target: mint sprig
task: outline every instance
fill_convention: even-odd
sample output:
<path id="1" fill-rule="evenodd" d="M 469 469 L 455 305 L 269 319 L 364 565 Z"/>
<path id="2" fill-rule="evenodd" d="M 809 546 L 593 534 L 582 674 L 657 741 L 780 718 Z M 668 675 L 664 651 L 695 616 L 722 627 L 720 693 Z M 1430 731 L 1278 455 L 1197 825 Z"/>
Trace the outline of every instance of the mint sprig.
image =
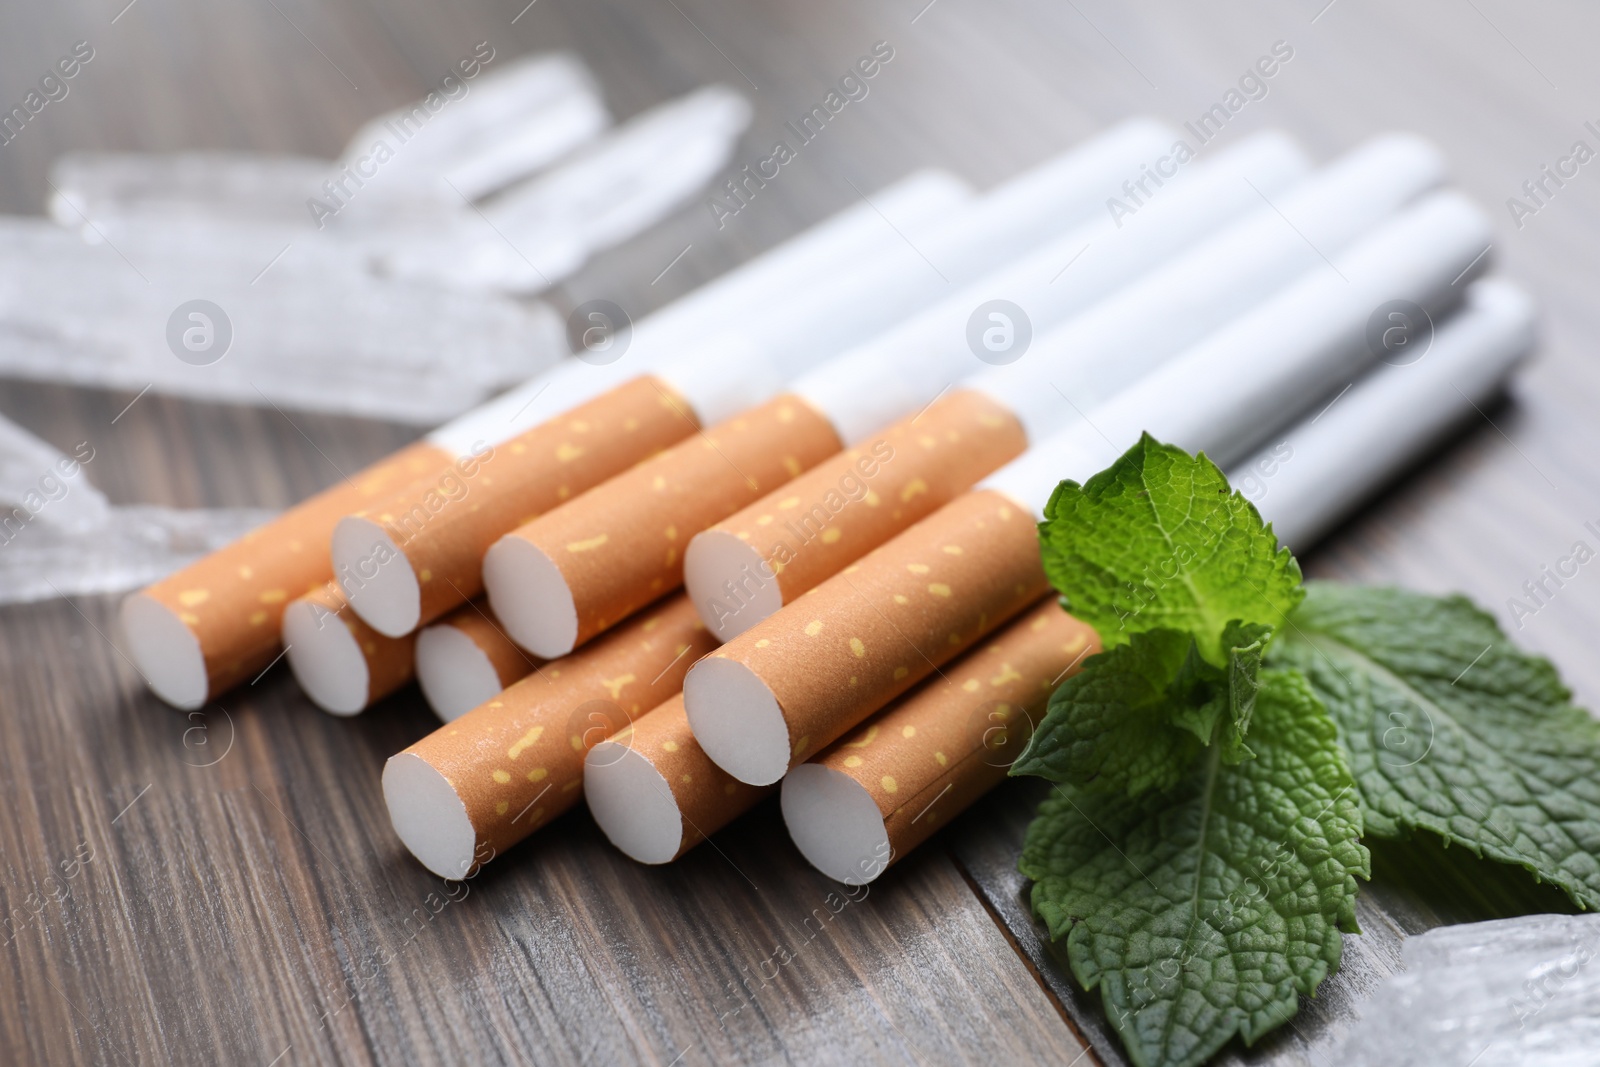
<path id="1" fill-rule="evenodd" d="M 1425 831 L 1553 883 L 1584 907 L 1600 907 L 1600 724 L 1574 705 L 1550 663 L 1516 649 L 1489 616 L 1461 598 L 1314 583 L 1307 594 L 1298 567 L 1254 509 L 1204 456 L 1192 456 L 1146 436 L 1111 467 L 1083 483 L 1061 482 L 1039 528 L 1044 565 L 1065 606 L 1099 631 L 1105 650 L 1062 684 L 1012 773 L 1041 776 L 1058 784 L 1030 827 L 1020 867 L 1034 881 L 1033 904 L 1085 988 L 1097 990 L 1133 1061 L 1142 1067 L 1193 1067 L 1238 1034 L 1248 1043 L 1287 1020 L 1339 962 L 1341 933 L 1354 932 L 1355 878 L 1369 876 L 1362 829 L 1384 838 Z"/>

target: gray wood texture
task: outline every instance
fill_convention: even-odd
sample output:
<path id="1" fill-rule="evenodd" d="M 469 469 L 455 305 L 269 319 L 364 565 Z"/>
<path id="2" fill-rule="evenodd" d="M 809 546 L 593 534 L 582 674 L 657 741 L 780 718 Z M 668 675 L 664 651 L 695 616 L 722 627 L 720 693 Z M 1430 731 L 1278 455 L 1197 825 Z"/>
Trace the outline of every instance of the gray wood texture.
<path id="1" fill-rule="evenodd" d="M 669 869 L 643 869 L 613 853 L 585 814 L 574 812 L 448 897 L 445 885 L 409 861 L 389 831 L 377 785 L 382 760 L 429 729 L 433 719 L 410 690 L 351 722 L 322 715 L 301 698 L 282 666 L 194 718 L 151 698 L 112 644 L 113 597 L 0 610 L 0 917 L 0 1060 L 84 1064 L 511 1063 L 1124 1063 L 1096 1008 L 1042 945 L 1013 862 L 1036 793 L 1024 784 L 1001 790 L 851 903 L 796 857 L 771 802 Z M 1593 249 L 1600 182 L 1586 167 L 1518 229 L 1504 202 L 1587 133 L 1600 79 L 1591 60 L 1600 14 L 1576 2 L 1519 5 L 1503 0 L 1186 3 L 767 0 L 464 0 L 460 3 L 278 0 L 66 0 L 0 6 L 0 104 L 11 105 L 78 39 L 97 51 L 70 91 L 0 151 L 0 211 L 38 214 L 49 160 L 67 149 L 249 148 L 333 155 L 364 118 L 416 96 L 481 39 L 505 55 L 570 47 L 593 66 L 618 117 L 713 80 L 744 88 L 758 110 L 737 162 L 763 157 L 785 120 L 813 106 L 855 58 L 883 39 L 896 54 L 870 90 L 721 231 L 699 204 L 594 263 L 553 297 L 563 305 L 601 295 L 643 313 L 919 165 L 945 165 L 984 187 L 1132 113 L 1183 122 L 1207 109 L 1278 39 L 1296 53 L 1222 136 L 1278 125 L 1324 159 L 1383 129 L 1415 129 L 1443 146 L 1461 187 L 1495 212 L 1500 268 L 1532 288 L 1544 311 L 1544 344 L 1501 404 L 1349 522 L 1307 561 L 1316 575 L 1465 591 L 1495 611 L 1600 517 Z M 0 381 L 0 411 L 66 449 L 87 438 L 98 448 L 91 476 L 118 503 L 285 506 L 407 441 L 413 431 L 372 422 L 145 397 L 113 425 L 131 394 Z M 1380 850 L 1342 973 L 1288 1026 L 1252 1050 L 1229 1047 L 1223 1062 L 1321 1064 L 1354 999 L 1396 963 L 1400 937 L 1432 925 L 1563 903 L 1424 843 Z M 1516 634 L 1525 645 L 1554 657 L 1584 703 L 1599 707 L 1600 578 L 1583 572 Z"/>

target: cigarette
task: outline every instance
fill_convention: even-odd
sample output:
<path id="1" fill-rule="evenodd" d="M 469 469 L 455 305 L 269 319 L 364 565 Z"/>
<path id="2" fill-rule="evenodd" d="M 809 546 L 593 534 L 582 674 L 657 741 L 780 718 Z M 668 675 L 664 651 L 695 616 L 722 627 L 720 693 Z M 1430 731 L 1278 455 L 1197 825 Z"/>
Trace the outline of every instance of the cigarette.
<path id="1" fill-rule="evenodd" d="M 1535 342 L 1534 307 L 1528 296 L 1516 286 L 1498 278 L 1472 283 L 1463 306 L 1440 324 L 1429 348 L 1393 354 L 1343 391 L 1319 398 L 1284 436 L 1232 468 L 1229 481 L 1255 503 L 1283 542 L 1298 551 L 1307 548 L 1387 482 L 1437 444 L 1454 426 L 1482 417 L 1478 406 L 1487 404 Z M 1426 345 L 1426 334 L 1410 340 Z"/>
<path id="2" fill-rule="evenodd" d="M 690 537 L 843 448 L 836 428 L 860 392 L 884 376 L 905 380 L 914 374 L 889 353 L 867 360 L 837 359 L 827 365 L 828 404 L 814 404 L 794 394 L 779 395 L 643 463 L 573 501 L 503 535 L 484 555 L 481 576 L 496 614 L 518 645 L 545 659 L 564 655 L 634 609 L 682 583 L 682 550 Z M 925 239 L 925 254 L 950 264 L 945 280 L 969 280 L 1039 243 L 1039 215 L 1085 194 L 1085 176 L 1104 185 L 1106 152 L 1094 147 L 1077 151 L 995 191 Z M 715 410 L 740 409 L 729 401 L 759 402 L 777 390 L 759 381 L 762 362 L 747 354 L 685 369 L 677 365 L 662 371 L 703 425 Z M 888 259 L 851 272 L 831 287 L 842 296 L 909 311 L 934 295 L 922 268 Z M 815 293 L 804 302 L 790 302 L 803 313 L 791 323 L 781 315 L 766 325 L 761 351 L 792 341 L 805 326 L 837 319 L 819 310 Z M 1067 174 L 1071 182 L 1041 183 L 1038 173 Z M 361 595 L 350 592 L 358 609 L 375 619 Z M 786 359 L 774 356 L 773 369 L 782 373 Z M 406 589 L 407 618 L 413 594 Z M 336 544 L 335 564 L 345 556 Z"/>
<path id="3" fill-rule="evenodd" d="M 685 714 L 681 695 L 676 695 L 589 751 L 583 775 L 585 796 L 592 816 L 614 846 L 641 864 L 664 864 L 675 860 L 761 800 L 771 789 L 740 783 L 713 764 L 696 743 Z"/>
<path id="4" fill-rule="evenodd" d="M 1467 271 L 1487 243 L 1487 222 L 1479 211 L 1452 194 L 1436 194 L 1410 209 L 1339 258 L 1336 276 L 1312 275 L 1178 358 L 1167 368 L 1027 453 L 963 496 L 731 641 L 693 668 L 685 684 L 686 709 L 698 740 L 712 759 L 742 781 L 769 785 L 808 754 L 831 742 L 1010 617 L 1046 588 L 1032 527 L 1062 477 L 1084 480 L 1137 440 L 1142 428 L 1198 451 L 1252 446 L 1301 405 L 1283 406 L 1306 384 L 1372 361 L 1364 335 L 1369 314 L 1386 299 L 1404 298 L 1426 307 L 1448 306 L 1452 280 Z"/>
<path id="5" fill-rule="evenodd" d="M 871 442 L 836 455 L 725 520 L 694 536 L 685 555 L 684 571 L 687 593 L 706 623 L 722 640 L 729 640 L 768 617 L 856 559 L 952 501 L 986 475 L 1023 452 L 1028 444 L 1026 432 L 1013 412 L 976 389 L 956 389 L 938 398 L 924 411 L 885 430 Z"/>
<path id="6" fill-rule="evenodd" d="M 443 444 L 489 468 L 480 475 L 391 495 L 341 522 L 333 533 L 331 551 L 335 573 L 357 613 L 378 631 L 396 637 L 436 619 L 482 591 L 481 563 L 488 546 L 508 531 L 695 431 L 696 408 L 671 381 L 640 374 L 674 362 L 676 351 L 691 346 L 705 354 L 699 361 L 678 362 L 694 370 L 712 362 L 734 381 L 766 380 L 735 345 L 707 346 L 703 337 L 742 323 L 798 287 L 810 287 L 842 263 L 875 255 L 872 242 L 883 221 L 851 209 L 658 311 L 625 334 L 601 311 L 601 327 L 613 331 L 607 343 L 628 344 L 625 361 L 594 364 L 575 359 L 434 433 Z M 914 176 L 881 193 L 894 215 L 915 230 L 970 199 L 959 184 L 934 171 Z"/>
<path id="7" fill-rule="evenodd" d="M 325 548 L 340 518 L 367 508 L 418 480 L 436 479 L 477 448 L 507 440 L 637 375 L 634 369 L 697 339 L 735 307 L 764 293 L 792 291 L 796 285 L 881 246 L 884 215 L 917 235 L 928 220 L 939 219 L 970 199 L 963 184 L 939 171 L 922 171 L 873 195 L 872 204 L 857 204 L 640 321 L 629 365 L 592 366 L 577 360 L 566 361 L 435 431 L 426 438 L 313 497 L 235 543 L 123 600 L 120 626 L 136 669 L 159 698 L 188 710 L 257 675 L 279 656 L 282 614 L 290 598 L 333 578 Z"/>
<path id="8" fill-rule="evenodd" d="M 588 750 L 679 691 L 689 664 L 716 644 L 685 599 L 676 596 L 640 615 L 569 658 L 548 663 L 490 700 L 387 760 L 383 774 L 384 796 L 397 837 L 427 869 L 444 878 L 461 878 L 488 857 L 506 850 L 578 802 Z"/>
<path id="9" fill-rule="evenodd" d="M 315 704 L 333 715 L 352 716 L 406 684 L 412 678 L 414 638 L 389 638 L 372 630 L 351 611 L 342 594 L 330 582 L 290 604 L 283 614 L 283 636 L 288 662 L 299 685 Z"/>
<path id="10" fill-rule="evenodd" d="M 784 777 L 781 804 L 789 833 L 808 862 L 833 879 L 850 884 L 867 884 L 1004 778 L 1040 720 L 1054 688 L 1100 648 L 1098 634 L 1065 612 L 1052 598 L 949 667 L 944 678 L 935 678 Z"/>
<path id="11" fill-rule="evenodd" d="M 489 700 L 539 667 L 540 661 L 529 656 L 513 643 L 490 612 L 487 602 L 480 597 L 416 633 L 415 672 L 424 697 L 441 721 L 450 722 Z"/>
<path id="12" fill-rule="evenodd" d="M 1279 208 L 1261 206 L 1262 184 L 1292 176 L 1290 149 L 1271 137 L 1258 143 L 1159 203 L 1178 215 L 1146 218 L 1144 228 L 1101 244 L 1107 251 L 1083 273 L 1059 279 L 1046 297 L 1029 293 L 1027 308 L 1045 325 L 1140 275 L 1040 341 L 1024 360 L 964 378 L 952 392 L 928 396 L 949 379 L 934 373 L 921 392 L 900 360 L 908 354 L 925 367 L 940 365 L 927 354 L 951 349 L 951 334 L 964 352 L 966 323 L 944 305 L 804 376 L 793 391 L 827 413 L 853 448 L 705 531 L 692 540 L 685 559 L 685 585 L 707 624 L 728 641 L 880 544 L 945 504 L 985 475 L 1080 416 L 1079 411 L 1255 306 L 1262 297 L 1323 263 L 1305 242 L 1336 254 L 1443 179 L 1440 153 L 1414 137 L 1394 135 L 1370 141 L 1283 197 Z M 1240 208 L 1221 194 L 1242 190 L 1259 211 L 1149 273 L 1141 268 L 1170 259 L 1173 248 L 1154 237 L 1168 230 L 1192 238 L 1207 205 L 1223 215 Z M 1009 291 L 988 278 L 955 299 L 962 317 L 970 311 L 977 294 Z M 872 420 L 897 415 L 902 397 L 914 415 L 872 435 L 865 432 Z M 1028 272 L 999 275 L 1022 291 Z M 893 369 L 864 374 L 875 362 Z"/>
<path id="13" fill-rule="evenodd" d="M 1042 595 L 1048 586 L 1041 566 L 1032 515 L 1007 496 L 987 491 L 966 494 L 708 656 L 692 669 L 685 683 L 685 706 L 696 737 L 712 760 L 742 782 L 766 786 L 968 648 Z"/>

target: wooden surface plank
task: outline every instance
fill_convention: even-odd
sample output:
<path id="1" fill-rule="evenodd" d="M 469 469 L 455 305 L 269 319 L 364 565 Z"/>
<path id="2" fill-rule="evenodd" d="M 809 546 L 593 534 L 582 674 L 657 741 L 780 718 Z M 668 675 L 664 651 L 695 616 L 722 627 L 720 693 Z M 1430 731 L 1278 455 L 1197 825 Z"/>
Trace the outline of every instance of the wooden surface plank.
<path id="1" fill-rule="evenodd" d="M 1081 1029 L 1108 1065 L 1122 1060 L 1093 1008 L 1041 946 L 1013 870 L 1018 838 L 1034 798 L 1007 788 L 849 905 L 795 857 L 770 802 L 670 870 L 644 870 L 612 853 L 585 814 L 571 814 L 468 885 L 468 897 L 431 915 L 443 886 L 405 858 L 388 832 L 376 783 L 383 758 L 422 734 L 432 720 L 409 691 L 353 722 L 326 718 L 302 699 L 281 667 L 194 719 L 155 702 L 109 643 L 112 597 L 0 610 L 0 909 L 19 925 L 0 932 L 0 1051 L 9 1061 L 97 1063 L 750 1062 L 1074 1062 Z M 1281 125 L 1324 159 L 1385 128 L 1414 128 L 1441 144 L 1462 187 L 1497 214 L 1496 258 L 1541 300 L 1546 340 L 1503 403 L 1331 539 L 1310 561 L 1313 573 L 1467 592 L 1496 611 L 1600 515 L 1595 338 L 1600 315 L 1591 299 L 1597 184 L 1586 170 L 1517 230 L 1503 201 L 1585 133 L 1599 76 L 1588 61 L 1600 15 L 1578 3 L 1235 3 L 904 3 L 540 0 L 512 24 L 523 3 L 240 2 L 79 0 L 0 9 L 0 102 L 14 102 L 77 39 L 92 41 L 97 58 L 0 156 L 0 210 L 37 213 L 50 160 L 67 149 L 231 147 L 333 155 L 363 119 L 418 95 L 479 39 L 506 55 L 572 47 L 593 66 L 619 118 L 711 80 L 744 88 L 757 110 L 736 161 L 764 157 L 787 119 L 811 107 L 857 55 L 885 39 L 897 53 L 870 91 L 721 231 L 699 204 L 595 262 L 552 297 L 560 306 L 602 295 L 640 314 L 919 165 L 943 165 L 985 186 L 1129 114 L 1150 112 L 1179 124 L 1213 104 L 1275 39 L 1292 42 L 1296 56 L 1223 135 Z M 0 411 L 66 449 L 86 438 L 98 447 L 90 477 L 117 502 L 284 506 L 405 442 L 414 431 L 379 423 L 146 397 L 113 425 L 130 394 L 2 382 Z M 1468 892 L 1491 881 L 1425 849 L 1380 852 L 1343 972 L 1302 1016 L 1241 1061 L 1315 1064 L 1359 991 L 1395 961 L 1400 935 L 1513 906 Z M 1600 580 L 1584 573 L 1526 623 L 1517 639 L 1554 657 L 1585 703 L 1600 706 L 1600 670 L 1590 650 L 1600 610 Z M 820 908 L 831 917 L 814 939 L 804 921 Z"/>

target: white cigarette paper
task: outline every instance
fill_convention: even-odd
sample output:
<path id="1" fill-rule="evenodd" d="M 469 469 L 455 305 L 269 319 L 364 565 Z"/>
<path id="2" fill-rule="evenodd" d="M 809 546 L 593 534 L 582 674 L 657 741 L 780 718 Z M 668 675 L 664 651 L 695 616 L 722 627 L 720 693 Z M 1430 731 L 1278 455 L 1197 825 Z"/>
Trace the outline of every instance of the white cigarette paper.
<path id="1" fill-rule="evenodd" d="M 1531 351 L 1536 341 L 1534 305 L 1526 293 L 1506 280 L 1490 278 L 1471 284 L 1463 307 L 1438 323 L 1429 348 L 1420 356 L 1402 355 L 1400 364 L 1380 363 L 1336 396 L 1318 398 L 1328 406 L 1311 412 L 1278 439 L 1229 470 L 1230 482 L 1256 504 L 1282 542 L 1298 552 L 1307 548 L 1460 423 L 1478 418 L 1517 363 Z"/>
<path id="2" fill-rule="evenodd" d="M 983 276 L 937 304 L 808 372 L 794 384 L 795 392 L 830 415 L 847 444 L 854 445 L 890 423 L 925 406 L 954 380 L 985 368 L 968 335 L 973 315 L 1000 299 L 1013 307 L 990 312 L 999 319 L 979 319 L 1039 337 L 1157 266 L 1260 208 L 1260 195 L 1277 196 L 1306 177 L 1311 161 L 1286 136 L 1270 131 L 1252 137 L 1196 167 L 1135 221 L 1119 229 L 1101 211 L 1057 238 Z M 1050 367 L 1061 352 L 1029 353 L 1026 338 L 1013 332 L 1009 339 L 1020 351 L 984 352 L 995 362 L 1016 359 L 1005 369 L 1017 371 Z"/>
<path id="3" fill-rule="evenodd" d="M 1485 266 L 1491 230 L 1483 212 L 1459 194 L 1446 191 L 1429 196 L 1316 273 L 1199 344 L 1131 389 L 1121 393 L 984 483 L 1007 494 L 1038 513 L 1063 477 L 1081 481 L 1107 466 L 1144 432 L 1193 452 L 1203 450 L 1224 466 L 1237 460 L 1313 398 L 1354 376 L 1380 356 L 1365 336 L 1370 317 L 1391 301 L 1404 299 L 1442 316 L 1465 292 L 1460 283 Z"/>

